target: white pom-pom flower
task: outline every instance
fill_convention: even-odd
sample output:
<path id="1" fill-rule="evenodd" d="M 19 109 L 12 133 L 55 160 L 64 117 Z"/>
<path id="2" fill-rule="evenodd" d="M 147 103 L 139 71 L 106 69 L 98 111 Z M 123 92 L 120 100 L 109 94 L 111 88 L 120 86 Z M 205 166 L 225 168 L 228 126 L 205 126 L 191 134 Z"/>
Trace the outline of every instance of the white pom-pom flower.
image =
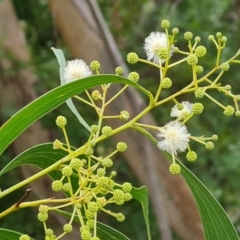
<path id="1" fill-rule="evenodd" d="M 176 117 L 180 119 L 184 119 L 185 117 L 190 115 L 192 112 L 192 108 L 193 104 L 187 101 L 184 101 L 180 104 L 182 104 L 182 108 L 183 109 L 179 110 L 177 105 L 174 106 L 171 110 L 170 116 L 172 117 Z"/>
<path id="2" fill-rule="evenodd" d="M 147 57 L 147 59 L 156 63 L 159 64 L 159 57 L 157 53 L 159 49 L 168 49 L 168 41 L 167 36 L 165 33 L 159 32 L 151 32 L 151 34 L 146 38 L 144 43 L 144 47 L 143 47 L 146 53 Z M 174 45 L 171 45 L 170 54 L 170 58 L 171 56 L 173 51 Z M 160 59 L 162 64 L 163 63 L 165 62 L 165 59 Z"/>
<path id="3" fill-rule="evenodd" d="M 77 80 L 82 78 L 87 77 L 92 75 L 92 73 L 89 67 L 83 60 L 79 59 L 74 59 L 76 60 L 67 61 L 67 64 L 64 70 L 63 76 L 66 81 L 66 83 Z"/>
<path id="4" fill-rule="evenodd" d="M 187 149 L 189 141 L 190 141 L 190 135 L 185 125 L 182 125 L 181 122 L 177 121 L 172 121 L 168 123 L 163 127 L 159 128 L 160 133 L 157 136 L 159 140 L 158 144 L 158 148 L 171 154 L 177 154 L 177 152 L 183 152 Z"/>

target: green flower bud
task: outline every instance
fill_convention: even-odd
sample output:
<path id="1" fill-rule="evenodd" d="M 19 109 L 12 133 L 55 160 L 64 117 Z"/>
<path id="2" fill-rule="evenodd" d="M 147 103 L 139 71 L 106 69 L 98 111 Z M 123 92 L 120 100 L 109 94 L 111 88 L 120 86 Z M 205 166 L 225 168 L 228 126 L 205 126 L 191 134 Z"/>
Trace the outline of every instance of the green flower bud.
<path id="1" fill-rule="evenodd" d="M 102 134 L 107 137 L 109 137 L 112 133 L 112 128 L 109 126 L 104 126 L 102 129 Z"/>
<path id="2" fill-rule="evenodd" d="M 117 174 L 117 172 L 116 171 L 112 171 L 110 175 L 111 178 L 116 176 Z"/>
<path id="3" fill-rule="evenodd" d="M 93 133 L 97 133 L 99 129 L 98 125 L 92 125 L 91 128 L 91 132 Z"/>
<path id="4" fill-rule="evenodd" d="M 186 156 L 186 159 L 190 162 L 195 162 L 197 158 L 197 156 L 196 152 L 192 151 L 189 151 Z"/>
<path id="5" fill-rule="evenodd" d="M 90 66 L 91 70 L 96 71 L 100 69 L 100 63 L 99 62 L 95 60 L 96 61 L 92 61 L 90 64 Z"/>
<path id="6" fill-rule="evenodd" d="M 126 193 L 131 191 L 132 189 L 132 184 L 128 182 L 124 182 L 126 183 L 123 183 L 122 188 L 123 192 L 125 192 Z"/>
<path id="7" fill-rule="evenodd" d="M 48 217 L 48 213 L 44 212 L 45 213 L 39 212 L 37 218 L 38 216 L 38 220 L 41 222 L 43 222 L 47 221 Z"/>
<path id="8" fill-rule="evenodd" d="M 97 170 L 97 174 L 100 178 L 101 177 L 105 176 L 106 172 L 104 168 L 100 168 Z"/>
<path id="9" fill-rule="evenodd" d="M 208 150 L 212 150 L 214 147 L 214 143 L 212 141 L 208 141 L 207 143 L 206 141 L 205 148 Z"/>
<path id="10" fill-rule="evenodd" d="M 213 35 L 209 35 L 208 38 L 208 40 L 212 41 L 213 39 L 214 41 L 214 36 Z"/>
<path id="11" fill-rule="evenodd" d="M 30 237 L 28 235 L 24 234 L 20 236 L 19 239 L 20 240 L 30 240 Z"/>
<path id="12" fill-rule="evenodd" d="M 161 49 L 157 50 L 157 55 L 158 55 L 160 59 L 167 59 L 167 58 L 169 55 L 168 49 L 164 48 L 159 48 Z"/>
<path id="13" fill-rule="evenodd" d="M 204 93 L 205 93 L 204 89 L 198 88 L 200 89 L 197 89 L 194 93 L 195 97 L 198 99 L 200 99 L 204 97 Z"/>
<path id="14" fill-rule="evenodd" d="M 223 63 L 222 63 L 220 67 L 222 71 L 228 71 L 230 67 L 229 63 L 225 62 Z"/>
<path id="15" fill-rule="evenodd" d="M 218 139 L 218 135 L 214 134 L 213 136 L 212 134 L 212 139 L 213 141 L 217 141 Z"/>
<path id="16" fill-rule="evenodd" d="M 228 116 L 232 116 L 233 115 L 235 111 L 233 107 L 229 105 L 227 107 L 226 105 L 224 112 L 223 111 L 224 115 Z"/>
<path id="17" fill-rule="evenodd" d="M 192 112 L 196 114 L 201 114 L 202 113 L 204 108 L 203 104 L 199 103 L 194 103 L 192 108 Z"/>
<path id="18" fill-rule="evenodd" d="M 39 212 L 43 213 L 47 213 L 48 211 L 48 206 L 42 204 L 40 205 L 38 211 L 39 209 Z"/>
<path id="19" fill-rule="evenodd" d="M 88 205 L 88 209 L 91 213 L 95 214 L 98 210 L 98 204 L 95 202 L 90 202 Z"/>
<path id="20" fill-rule="evenodd" d="M 102 198 L 97 198 L 97 202 L 98 206 L 99 209 L 103 208 L 106 204 L 106 202 L 107 202 L 105 197 L 100 197 Z"/>
<path id="21" fill-rule="evenodd" d="M 63 185 L 63 191 L 66 192 L 70 192 L 72 188 L 70 183 L 66 183 L 64 184 Z"/>
<path id="22" fill-rule="evenodd" d="M 203 67 L 199 65 L 197 66 L 196 67 L 196 73 L 202 73 L 204 69 L 203 68 Z"/>
<path id="23" fill-rule="evenodd" d="M 225 85 L 224 89 L 225 87 L 225 90 L 230 91 L 232 89 L 231 85 Z"/>
<path id="24" fill-rule="evenodd" d="M 197 57 L 204 57 L 206 55 L 207 51 L 207 49 L 203 46 L 199 46 L 195 49 L 195 53 Z"/>
<path id="25" fill-rule="evenodd" d="M 138 59 L 138 55 L 135 53 L 132 52 L 127 55 L 127 59 L 128 63 L 133 64 L 137 63 L 139 58 Z"/>
<path id="26" fill-rule="evenodd" d="M 46 228 L 45 234 L 46 236 L 50 236 L 54 235 L 54 233 L 52 229 L 48 228 L 47 230 Z"/>
<path id="27" fill-rule="evenodd" d="M 73 171 L 71 167 L 69 166 L 67 166 L 63 168 L 62 171 L 62 175 L 67 177 L 72 175 Z"/>
<path id="28" fill-rule="evenodd" d="M 90 229 L 94 229 L 95 223 L 96 222 L 92 219 L 88 219 L 86 223 L 86 226 Z M 92 240 L 92 238 L 90 239 Z"/>
<path id="29" fill-rule="evenodd" d="M 174 163 L 170 165 L 169 169 L 170 173 L 176 175 L 174 174 L 179 174 L 181 170 L 181 168 L 179 164 Z"/>
<path id="30" fill-rule="evenodd" d="M 129 79 L 134 82 L 138 82 L 140 77 L 138 76 L 140 75 L 136 72 L 131 72 L 130 74 L 129 72 L 128 79 Z"/>
<path id="31" fill-rule="evenodd" d="M 171 27 L 170 26 L 170 22 L 167 20 L 163 20 L 161 23 L 161 27 L 164 29 Z"/>
<path id="32" fill-rule="evenodd" d="M 119 152 L 125 152 L 127 149 L 127 144 L 123 142 L 119 142 L 116 147 Z"/>
<path id="33" fill-rule="evenodd" d="M 184 35 L 184 38 L 187 40 L 191 40 L 193 36 L 193 34 L 192 33 L 188 31 L 188 33 L 187 31 Z"/>
<path id="34" fill-rule="evenodd" d="M 56 139 L 53 143 L 53 149 L 62 149 L 63 147 L 63 143 Z"/>
<path id="35" fill-rule="evenodd" d="M 66 233 L 68 233 L 72 232 L 73 229 L 71 224 L 67 223 L 69 224 L 65 224 L 63 227 L 63 231 Z"/>
<path id="36" fill-rule="evenodd" d="M 130 201 L 132 199 L 132 195 L 129 193 L 124 193 L 124 201 Z"/>
<path id="37" fill-rule="evenodd" d="M 79 170 L 82 166 L 82 161 L 81 160 L 77 158 L 73 158 L 70 163 L 69 165 L 72 169 Z"/>
<path id="38" fill-rule="evenodd" d="M 221 40 L 223 43 L 227 42 L 227 37 L 226 36 L 222 36 Z"/>
<path id="39" fill-rule="evenodd" d="M 121 213 L 118 213 L 116 216 L 117 221 L 119 222 L 123 222 L 125 220 L 125 216 Z"/>
<path id="40" fill-rule="evenodd" d="M 202 39 L 198 36 L 196 36 L 195 39 L 196 42 L 200 42 L 201 40 Z"/>
<path id="41" fill-rule="evenodd" d="M 115 69 L 115 73 L 118 75 L 122 75 L 123 73 L 123 68 L 119 66 Z"/>
<path id="42" fill-rule="evenodd" d="M 94 149 L 92 147 L 88 146 L 85 150 L 84 154 L 87 156 L 89 156 L 93 155 L 94 151 Z"/>
<path id="43" fill-rule="evenodd" d="M 97 237 L 93 237 L 89 240 L 101 240 Z"/>
<path id="44" fill-rule="evenodd" d="M 172 34 L 177 35 L 179 33 L 179 29 L 175 27 L 175 28 L 172 29 Z"/>
<path id="45" fill-rule="evenodd" d="M 172 86 L 172 82 L 170 78 L 164 78 L 164 80 L 163 78 L 161 82 L 162 88 L 167 89 L 171 87 Z"/>
<path id="46" fill-rule="evenodd" d="M 124 121 L 128 120 L 130 116 L 129 112 L 127 111 L 121 111 L 120 114 L 120 119 Z"/>
<path id="47" fill-rule="evenodd" d="M 84 230 L 81 232 L 81 236 L 82 240 L 91 240 L 91 236 L 92 236 L 89 230 Z"/>
<path id="48" fill-rule="evenodd" d="M 104 159 L 102 162 L 102 165 L 107 168 L 114 166 L 113 165 L 113 161 L 112 160 L 107 158 L 108 159 Z"/>
<path id="49" fill-rule="evenodd" d="M 124 202 L 124 192 L 122 190 L 118 189 L 117 189 L 113 191 L 113 198 L 116 205 L 122 205 Z"/>
<path id="50" fill-rule="evenodd" d="M 198 63 L 198 56 L 197 58 L 196 54 L 189 54 L 187 58 L 187 62 L 190 66 L 195 65 Z"/>
<path id="51" fill-rule="evenodd" d="M 94 90 L 91 95 L 93 100 L 97 101 L 98 100 L 102 99 L 102 95 L 98 90 Z"/>
<path id="52" fill-rule="evenodd" d="M 52 186 L 51 186 L 53 191 L 57 192 L 61 191 L 63 187 L 63 183 L 59 180 L 56 180 L 52 182 Z"/>
<path id="53" fill-rule="evenodd" d="M 67 123 L 67 119 L 63 116 L 58 116 L 56 120 L 56 125 L 61 128 L 64 128 L 65 127 Z"/>
<path id="54" fill-rule="evenodd" d="M 240 117 L 240 111 L 239 110 L 235 112 L 235 115 L 238 117 Z"/>
<path id="55" fill-rule="evenodd" d="M 222 33 L 221 32 L 217 32 L 216 35 L 217 38 L 221 38 L 222 37 Z"/>

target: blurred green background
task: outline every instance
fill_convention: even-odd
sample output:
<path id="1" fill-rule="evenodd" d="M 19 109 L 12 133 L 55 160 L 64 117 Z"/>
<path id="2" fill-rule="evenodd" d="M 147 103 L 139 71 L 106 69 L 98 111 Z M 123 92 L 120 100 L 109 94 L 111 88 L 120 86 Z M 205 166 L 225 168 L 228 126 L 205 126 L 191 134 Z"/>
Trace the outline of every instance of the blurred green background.
<path id="1" fill-rule="evenodd" d="M 222 61 L 233 56 L 240 47 L 240 2 L 236 0 L 209 1 L 205 0 L 193 1 L 189 0 L 179 1 L 142 0 L 134 1 L 113 1 L 97 0 L 100 6 L 106 21 L 117 43 L 122 54 L 125 59 L 128 52 L 136 52 L 140 57 L 145 58 L 143 50 L 143 42 L 151 31 L 161 30 L 160 23 L 163 19 L 168 19 L 171 23 L 171 27 L 178 27 L 180 31 L 176 45 L 183 50 L 188 48 L 183 36 L 184 32 L 189 31 L 193 32 L 194 36 L 201 36 L 201 44 L 208 48 L 207 56 L 199 61 L 206 71 L 212 68 L 216 55 L 216 49 L 208 39 L 209 33 L 214 35 L 219 31 L 228 38 L 227 46 L 224 51 Z M 210 136 L 215 133 L 220 137 L 212 151 L 208 151 L 202 146 L 198 144 L 191 144 L 191 148 L 197 152 L 199 157 L 195 164 L 185 163 L 209 189 L 225 209 L 239 232 L 240 232 L 240 183 L 239 179 L 240 173 L 240 123 L 240 119 L 236 117 L 227 117 L 222 114 L 222 110 L 213 103 L 204 99 L 200 99 L 205 107 L 204 113 L 188 123 L 189 131 L 195 135 L 201 135 Z M 33 61 L 18 67 L 27 67 L 32 69 L 40 81 L 35 85 L 35 91 L 40 95 L 59 85 L 58 65 L 50 47 L 58 46 L 65 50 L 68 59 L 70 56 L 66 50 L 61 37 L 56 35 L 50 10 L 46 0 L 37 1 L 27 0 L 23 1 L 13 0 L 15 9 L 19 19 L 24 27 L 29 48 Z M 126 222 L 118 225 L 118 229 L 124 232 L 132 239 L 145 239 L 145 228 L 139 204 L 134 202 L 122 209 L 129 216 Z M 15 230 L 25 231 L 29 233 L 32 228 L 32 224 L 36 224 L 31 236 L 42 240 L 41 225 L 36 220 L 36 216 L 23 210 L 16 214 L 12 214 L 0 222 L 0 227 L 14 226 Z M 73 130 L 77 127 L 78 122 L 65 105 L 64 105 L 42 119 L 44 127 L 50 129 L 55 128 L 55 118 L 60 114 L 72 119 L 73 126 L 67 130 L 73 144 L 77 144 L 78 139 L 86 134 L 79 129 L 78 134 Z M 156 87 L 158 76 L 158 72 L 148 65 L 138 64 L 129 66 L 130 70 L 139 72 L 142 80 L 141 84 L 154 91 Z M 180 67 L 173 68 L 169 73 L 174 83 L 173 91 L 184 86 L 190 81 L 188 68 L 186 64 L 181 64 Z M 231 71 L 226 73 L 223 78 L 222 83 L 232 85 L 232 93 L 240 93 L 240 76 L 239 65 L 231 66 Z M 129 167 L 119 158 L 116 165 L 119 172 L 119 181 L 132 181 L 139 187 L 138 181 L 129 173 Z M 154 112 L 155 119 L 161 118 L 161 122 L 169 121 L 170 105 Z M 19 191 L 14 196 L 10 195 L 0 206 L 0 211 L 4 209 L 22 196 L 23 192 Z M 9 172 L 7 186 L 11 185 L 19 180 L 20 176 L 17 170 Z M 150 211 L 153 239 L 159 239 L 158 231 L 154 223 L 154 214 Z M 1 169 L 11 158 L 7 152 L 1 158 Z M 189 94 L 182 100 L 196 101 L 193 96 Z M 226 105 L 232 104 L 228 98 L 222 98 L 221 102 Z M 113 226 L 118 223 L 113 219 L 104 219 Z M 29 220 L 27 224 L 16 225 L 25 219 Z M 212 92 L 213 97 L 219 98 L 218 92 Z M 56 128 L 55 135 L 61 138 L 60 132 Z M 172 57 L 173 61 L 178 59 L 177 53 Z M 5 188 L 5 182 L 1 182 L 1 188 Z M 6 112 L 6 118 L 12 113 Z M 88 113 L 89 118 L 95 117 Z M 176 235 L 174 239 L 179 239 Z"/>

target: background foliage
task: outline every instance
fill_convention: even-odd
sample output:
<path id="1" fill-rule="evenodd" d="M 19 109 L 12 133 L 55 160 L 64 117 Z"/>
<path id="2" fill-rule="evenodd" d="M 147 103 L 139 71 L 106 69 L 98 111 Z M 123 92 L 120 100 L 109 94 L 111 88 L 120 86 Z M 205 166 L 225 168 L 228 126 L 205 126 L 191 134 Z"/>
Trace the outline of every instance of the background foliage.
<path id="1" fill-rule="evenodd" d="M 201 61 L 201 65 L 207 70 L 214 66 L 215 48 L 207 39 L 208 35 L 221 31 L 228 39 L 228 43 L 223 55 L 227 58 L 233 55 L 240 47 L 239 43 L 240 37 L 240 3 L 236 0 L 210 1 L 206 0 L 194 1 L 189 0 L 181 1 L 140 0 L 136 2 L 118 0 L 114 1 L 98 0 L 106 20 L 113 34 L 124 57 L 130 51 L 134 51 L 144 58 L 145 56 L 142 49 L 144 39 L 152 31 L 160 30 L 160 22 L 164 19 L 170 20 L 172 27 L 177 27 L 181 30 L 176 44 L 181 50 L 187 47 L 182 34 L 186 31 L 192 31 L 195 36 L 201 36 L 203 45 L 208 47 L 208 56 Z M 194 132 L 196 135 L 203 134 L 207 135 L 218 134 L 219 139 L 214 150 L 209 152 L 204 148 L 198 145 L 192 147 L 198 152 L 199 160 L 194 164 L 186 164 L 211 191 L 228 213 L 240 233 L 240 204 L 239 199 L 240 195 L 239 188 L 240 162 L 239 118 L 234 117 L 228 118 L 222 116 L 222 110 L 212 103 L 203 99 L 205 106 L 205 113 L 195 118 L 195 120 L 189 123 L 190 132 Z M 56 30 L 46 0 L 38 1 L 25 0 L 23 5 L 20 1 L 14 0 L 15 9 L 19 18 L 22 22 L 25 30 L 29 49 L 32 55 L 32 61 L 22 66 L 32 68 L 39 80 L 35 87 L 39 95 L 59 85 L 58 65 L 50 47 L 59 46 L 64 50 L 64 45 Z M 144 222 L 138 222 L 142 217 L 139 205 L 133 203 L 125 208 L 124 213 L 130 216 L 126 222 L 121 225 L 123 229 L 118 229 L 123 231 L 129 238 L 145 239 L 143 229 Z M 137 70 L 140 74 L 142 83 L 154 90 L 158 72 L 142 64 L 129 66 L 130 70 Z M 180 88 L 190 81 L 186 65 L 181 65 L 181 68 L 174 68 L 170 73 L 176 88 Z M 224 77 L 224 84 L 231 84 L 233 93 L 240 92 L 239 78 L 240 72 L 234 65 Z M 43 118 L 43 125 L 50 129 L 55 128 L 54 119 L 60 114 L 64 115 L 69 119 L 72 115 L 65 105 Z M 119 177 L 123 181 L 127 179 L 139 184 L 129 172 L 128 166 L 123 163 L 122 159 L 117 159 L 116 166 L 120 172 Z M 80 130 L 76 135 L 75 126 L 78 127 L 78 120 L 73 117 L 72 121 L 73 125 L 68 131 L 74 146 L 87 133 Z M 23 210 L 21 213 L 4 219 L 4 223 L 0 222 L 2 228 L 14 224 L 16 220 L 27 218 Z M 163 123 L 169 119 L 169 106 L 154 112 L 155 117 Z M 154 223 L 153 213 L 151 213 L 153 238 L 159 239 L 158 233 Z M 16 171 L 8 178 L 16 182 L 20 175 Z M 9 203 L 23 194 L 19 191 L 19 196 L 9 196 Z M 11 157 L 5 153 L 3 164 L 7 162 Z M 23 226 L 16 226 L 15 230 L 23 230 Z M 58 133 L 56 129 L 52 134 L 56 137 Z M 195 101 L 190 94 L 187 99 Z M 94 115 L 87 114 L 91 120 Z M 174 60 L 178 58 L 177 54 L 173 56 Z M 8 206 L 1 205 L 0 210 Z M 66 50 L 66 58 L 70 58 Z M 109 222 L 112 226 L 116 221 Z M 131 229 L 127 226 L 131 223 Z M 32 237 L 41 238 L 33 235 Z M 26 224 L 26 232 L 28 227 Z"/>

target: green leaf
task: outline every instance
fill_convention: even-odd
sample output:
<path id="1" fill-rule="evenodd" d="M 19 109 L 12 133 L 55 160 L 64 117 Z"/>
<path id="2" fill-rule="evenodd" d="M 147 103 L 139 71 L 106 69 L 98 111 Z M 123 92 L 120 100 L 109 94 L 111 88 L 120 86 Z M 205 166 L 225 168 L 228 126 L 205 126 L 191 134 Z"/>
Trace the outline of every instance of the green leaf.
<path id="1" fill-rule="evenodd" d="M 101 238 L 99 239 L 110 240 L 129 240 L 129 238 L 128 238 L 120 232 L 115 229 L 112 228 L 102 223 L 98 222 L 97 223 L 97 237 Z M 71 218 L 72 215 L 69 213 L 65 211 L 59 210 L 54 210 L 58 213 L 63 216 L 68 217 L 66 218 Z M 78 223 L 79 223 L 79 220 L 77 216 L 75 218 L 74 216 L 74 221 Z"/>
<path id="2" fill-rule="evenodd" d="M 148 240 L 151 240 L 151 236 L 149 220 L 148 213 L 148 204 L 149 206 L 148 197 L 148 190 L 146 186 L 143 186 L 139 188 L 133 188 L 131 191 L 132 197 L 137 200 L 141 203 L 144 217 L 147 230 L 148 238 Z"/>
<path id="3" fill-rule="evenodd" d="M 58 61 L 60 68 L 59 66 L 59 71 L 60 75 L 61 85 L 65 85 L 66 83 L 66 82 L 63 76 L 64 70 L 64 69 L 66 66 L 66 61 L 63 53 L 61 49 L 56 49 L 52 47 L 51 49 L 52 49 Z M 76 116 L 81 124 L 87 129 L 90 131 L 91 131 L 89 126 L 79 113 L 76 108 L 74 104 L 73 103 L 71 98 L 70 98 L 66 100 L 66 103 L 70 109 Z"/>
<path id="4" fill-rule="evenodd" d="M 189 187 L 194 197 L 199 210 L 203 225 L 204 228 L 205 240 L 239 240 L 238 235 L 232 223 L 224 210 L 218 202 L 214 197 L 198 178 L 191 172 L 182 164 L 178 161 L 181 166 L 181 172 Z"/>
<path id="5" fill-rule="evenodd" d="M 93 87 L 97 86 L 101 84 L 110 83 L 119 83 L 128 84 L 135 87 L 146 94 L 152 99 L 151 93 L 147 91 L 139 85 L 123 77 L 114 75 L 96 75 L 98 76 L 93 76 L 79 80 L 60 86 L 45 94 L 29 104 L 14 115 L 3 125 L 0 128 L 0 135 L 1 139 L 0 150 L 0 155 L 25 129 L 37 120 L 46 114 L 59 106 L 63 103 L 69 98 L 82 92 Z"/>
<path id="6" fill-rule="evenodd" d="M 7 229 L 0 228 L 0 239 L 3 240 L 19 240 L 19 237 L 23 234 L 21 233 Z M 30 239 L 34 240 L 33 238 Z"/>

